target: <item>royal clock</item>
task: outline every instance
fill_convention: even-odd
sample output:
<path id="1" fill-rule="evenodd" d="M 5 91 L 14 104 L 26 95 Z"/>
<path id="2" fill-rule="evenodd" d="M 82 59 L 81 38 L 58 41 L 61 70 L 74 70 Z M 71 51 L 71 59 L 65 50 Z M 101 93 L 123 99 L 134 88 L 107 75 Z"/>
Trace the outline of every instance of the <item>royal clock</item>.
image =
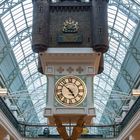
<path id="1" fill-rule="evenodd" d="M 83 80 L 76 76 L 65 76 L 63 77 L 62 77 L 56 82 L 55 87 L 55 98 L 57 101 L 59 103 L 64 106 L 76 106 L 80 104 L 84 101 L 85 98 L 87 93 L 87 89 L 85 84 Z"/>

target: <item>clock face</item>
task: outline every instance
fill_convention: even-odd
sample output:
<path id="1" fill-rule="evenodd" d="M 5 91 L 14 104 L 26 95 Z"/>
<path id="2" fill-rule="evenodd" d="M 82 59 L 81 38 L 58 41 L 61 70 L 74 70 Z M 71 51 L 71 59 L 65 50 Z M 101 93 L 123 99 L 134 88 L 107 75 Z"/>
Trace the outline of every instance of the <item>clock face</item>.
<path id="1" fill-rule="evenodd" d="M 76 106 L 83 102 L 84 98 L 85 99 L 87 92 L 86 86 L 84 82 L 78 77 L 74 76 L 65 76 L 61 78 L 56 82 L 55 89 L 55 97 L 58 102 L 62 105 L 67 106 Z"/>

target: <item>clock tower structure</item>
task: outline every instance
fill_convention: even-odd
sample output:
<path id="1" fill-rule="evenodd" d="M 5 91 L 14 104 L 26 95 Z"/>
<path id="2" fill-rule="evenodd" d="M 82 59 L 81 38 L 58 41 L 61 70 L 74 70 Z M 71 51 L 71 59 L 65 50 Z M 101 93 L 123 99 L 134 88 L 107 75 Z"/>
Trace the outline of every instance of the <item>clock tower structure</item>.
<path id="1" fill-rule="evenodd" d="M 100 74 L 103 70 L 103 55 L 108 49 L 108 42 L 107 19 L 107 0 L 93 0 L 92 2 L 70 1 L 59 1 L 54 3 L 50 1 L 46 0 L 33 0 L 33 20 L 32 43 L 32 48 L 34 52 L 38 53 L 38 71 L 47 76 L 47 93 L 46 106 L 44 110 L 44 117 L 48 117 L 48 125 L 52 125 L 56 126 L 59 133 L 64 140 L 75 140 L 79 137 L 82 132 L 84 126 L 93 124 L 93 117 L 95 117 L 94 99 L 93 88 L 93 80 L 95 75 Z M 72 134 L 68 135 L 64 124 L 73 124 L 74 126 Z"/>

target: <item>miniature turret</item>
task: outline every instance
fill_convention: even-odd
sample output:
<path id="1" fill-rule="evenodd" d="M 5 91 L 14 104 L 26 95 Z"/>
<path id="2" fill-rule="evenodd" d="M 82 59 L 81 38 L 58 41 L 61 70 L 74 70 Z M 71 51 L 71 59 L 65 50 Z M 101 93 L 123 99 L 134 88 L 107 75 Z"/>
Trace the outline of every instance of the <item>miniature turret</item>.
<path id="1" fill-rule="evenodd" d="M 37 53 L 47 50 L 47 49 L 49 45 L 49 4 L 48 0 L 33 0 L 33 19 L 32 36 L 32 50 Z"/>
<path id="2" fill-rule="evenodd" d="M 108 36 L 108 29 L 107 12 L 107 8 L 108 0 L 92 0 L 92 33 L 93 37 L 92 35 L 93 46 L 92 46 L 95 51 L 104 53 L 107 52 L 107 51 L 109 47 Z"/>

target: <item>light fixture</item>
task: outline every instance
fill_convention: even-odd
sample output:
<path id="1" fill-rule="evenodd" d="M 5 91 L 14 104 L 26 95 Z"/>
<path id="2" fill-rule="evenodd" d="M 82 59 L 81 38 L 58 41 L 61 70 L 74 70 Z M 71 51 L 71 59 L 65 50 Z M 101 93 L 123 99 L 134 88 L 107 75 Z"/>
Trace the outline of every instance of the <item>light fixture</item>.
<path id="1" fill-rule="evenodd" d="M 6 88 L 1 88 L 0 86 L 0 97 L 4 97 L 7 96 L 8 93 Z"/>
<path id="2" fill-rule="evenodd" d="M 140 96 L 140 89 L 133 89 L 132 92 L 132 96 Z"/>

